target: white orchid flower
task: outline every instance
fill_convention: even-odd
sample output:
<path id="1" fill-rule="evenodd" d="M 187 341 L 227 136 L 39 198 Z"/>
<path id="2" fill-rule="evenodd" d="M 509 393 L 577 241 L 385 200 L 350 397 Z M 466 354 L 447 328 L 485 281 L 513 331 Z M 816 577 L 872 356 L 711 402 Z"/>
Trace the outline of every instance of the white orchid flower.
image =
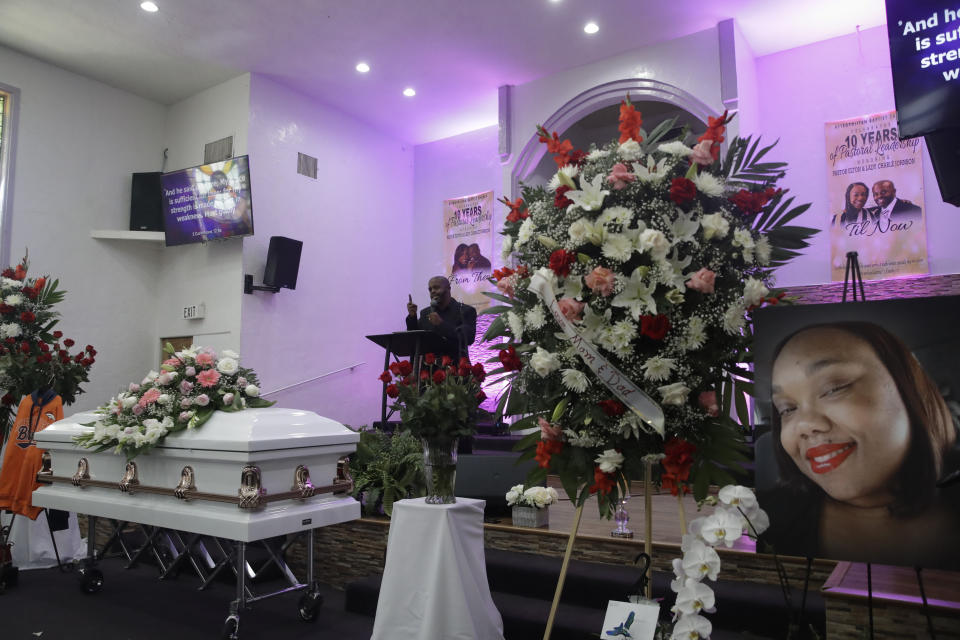
<path id="1" fill-rule="evenodd" d="M 671 636 L 671 640 L 698 640 L 702 638 L 709 638 L 712 632 L 712 625 L 708 619 L 698 615 L 684 615 L 675 625 Z"/>
<path id="2" fill-rule="evenodd" d="M 617 281 L 623 284 L 623 290 L 611 301 L 611 305 L 615 307 L 627 308 L 636 322 L 644 312 L 654 315 L 657 313 L 657 307 L 653 295 L 657 284 L 646 284 L 643 279 L 647 269 L 638 266 L 627 280 L 618 274 Z"/>
<path id="3" fill-rule="evenodd" d="M 689 546 L 685 546 L 683 557 L 680 561 L 684 575 L 695 580 L 700 580 L 705 577 L 716 582 L 721 566 L 721 561 L 716 551 L 701 540 L 690 536 L 684 536 L 684 538 L 691 537 L 692 539 Z"/>
<path id="4" fill-rule="evenodd" d="M 709 613 L 715 611 L 714 607 L 715 603 L 715 595 L 712 589 L 708 586 L 700 582 L 692 580 L 688 580 L 684 586 L 678 591 L 675 609 L 685 615 L 691 615 L 700 613 L 702 611 Z"/>
<path id="5" fill-rule="evenodd" d="M 756 497 L 752 490 L 746 487 L 739 485 L 728 485 L 719 490 L 718 497 L 720 501 L 725 505 L 742 509 L 745 513 L 755 508 L 758 504 Z"/>
<path id="6" fill-rule="evenodd" d="M 742 535 L 745 522 L 743 518 L 738 512 L 718 507 L 713 514 L 705 518 L 699 535 L 709 544 L 715 546 L 721 543 L 730 548 Z"/>

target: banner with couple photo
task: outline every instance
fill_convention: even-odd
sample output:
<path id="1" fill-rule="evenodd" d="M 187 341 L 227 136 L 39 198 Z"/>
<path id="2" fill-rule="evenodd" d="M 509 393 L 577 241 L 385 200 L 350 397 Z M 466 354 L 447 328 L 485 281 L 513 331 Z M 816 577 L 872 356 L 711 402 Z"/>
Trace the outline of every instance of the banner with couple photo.
<path id="1" fill-rule="evenodd" d="M 851 119 L 825 123 L 829 212 L 828 226 L 831 239 L 831 280 L 844 281 L 847 252 L 857 251 L 864 281 L 907 275 L 928 273 L 922 173 L 922 138 L 898 140 L 896 112 L 890 111 Z"/>
<path id="2" fill-rule="evenodd" d="M 493 234 L 493 209 L 494 203 L 493 190 L 481 193 L 443 201 L 443 211 L 445 275 L 450 279 L 452 297 L 481 310 L 489 305 L 490 299 L 481 293 L 491 289 L 488 279 L 492 271 L 491 257 Z"/>

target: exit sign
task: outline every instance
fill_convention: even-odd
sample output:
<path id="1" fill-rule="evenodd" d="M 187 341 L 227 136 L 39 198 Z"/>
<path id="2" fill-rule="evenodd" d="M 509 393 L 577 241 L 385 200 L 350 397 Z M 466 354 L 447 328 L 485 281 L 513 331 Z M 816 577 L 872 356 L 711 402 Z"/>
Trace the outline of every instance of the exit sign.
<path id="1" fill-rule="evenodd" d="M 202 303 L 198 305 L 191 305 L 183 307 L 183 319 L 202 319 L 205 315 L 205 305 Z"/>

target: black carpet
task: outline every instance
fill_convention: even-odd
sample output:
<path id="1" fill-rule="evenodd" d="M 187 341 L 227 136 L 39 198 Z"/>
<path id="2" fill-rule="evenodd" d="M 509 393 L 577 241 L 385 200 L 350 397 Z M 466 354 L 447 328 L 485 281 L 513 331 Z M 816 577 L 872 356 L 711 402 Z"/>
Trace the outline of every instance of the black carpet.
<path id="1" fill-rule="evenodd" d="M 105 578 L 102 591 L 88 596 L 81 591 L 77 575 L 52 569 L 20 572 L 18 585 L 0 595 L 0 638 L 7 640 L 205 640 L 219 638 L 235 589 L 232 584 L 214 583 L 206 591 L 198 591 L 199 578 L 185 573 L 176 579 L 159 581 L 156 568 L 147 565 L 125 571 L 120 559 L 107 559 L 99 564 Z M 303 622 L 298 615 L 299 592 L 289 593 L 254 603 L 251 609 L 241 614 L 240 640 L 276 639 L 291 640 L 310 639 L 369 640 L 374 619 L 344 611 L 344 593 L 323 586 L 324 603 L 315 622 Z M 256 584 L 255 590 L 267 592 L 281 588 L 282 583 Z"/>

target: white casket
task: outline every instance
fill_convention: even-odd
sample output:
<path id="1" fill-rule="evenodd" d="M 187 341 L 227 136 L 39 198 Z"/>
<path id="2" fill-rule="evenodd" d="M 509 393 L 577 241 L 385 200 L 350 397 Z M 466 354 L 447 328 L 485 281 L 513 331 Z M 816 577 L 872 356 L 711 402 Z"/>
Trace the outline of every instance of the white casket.
<path id="1" fill-rule="evenodd" d="M 96 414 L 80 413 L 54 423 L 36 435 L 37 446 L 49 452 L 49 465 L 37 476 L 44 484 L 33 493 L 34 505 L 248 542 L 356 519 L 360 516 L 360 504 L 348 495 L 353 485 L 342 464 L 338 470 L 338 460 L 355 452 L 359 434 L 332 420 L 308 411 L 263 407 L 231 413 L 217 411 L 202 427 L 168 435 L 159 446 L 127 463 L 126 458 L 109 450 L 99 453 L 74 445 L 73 437 L 93 429 L 82 425 L 96 420 Z"/>

